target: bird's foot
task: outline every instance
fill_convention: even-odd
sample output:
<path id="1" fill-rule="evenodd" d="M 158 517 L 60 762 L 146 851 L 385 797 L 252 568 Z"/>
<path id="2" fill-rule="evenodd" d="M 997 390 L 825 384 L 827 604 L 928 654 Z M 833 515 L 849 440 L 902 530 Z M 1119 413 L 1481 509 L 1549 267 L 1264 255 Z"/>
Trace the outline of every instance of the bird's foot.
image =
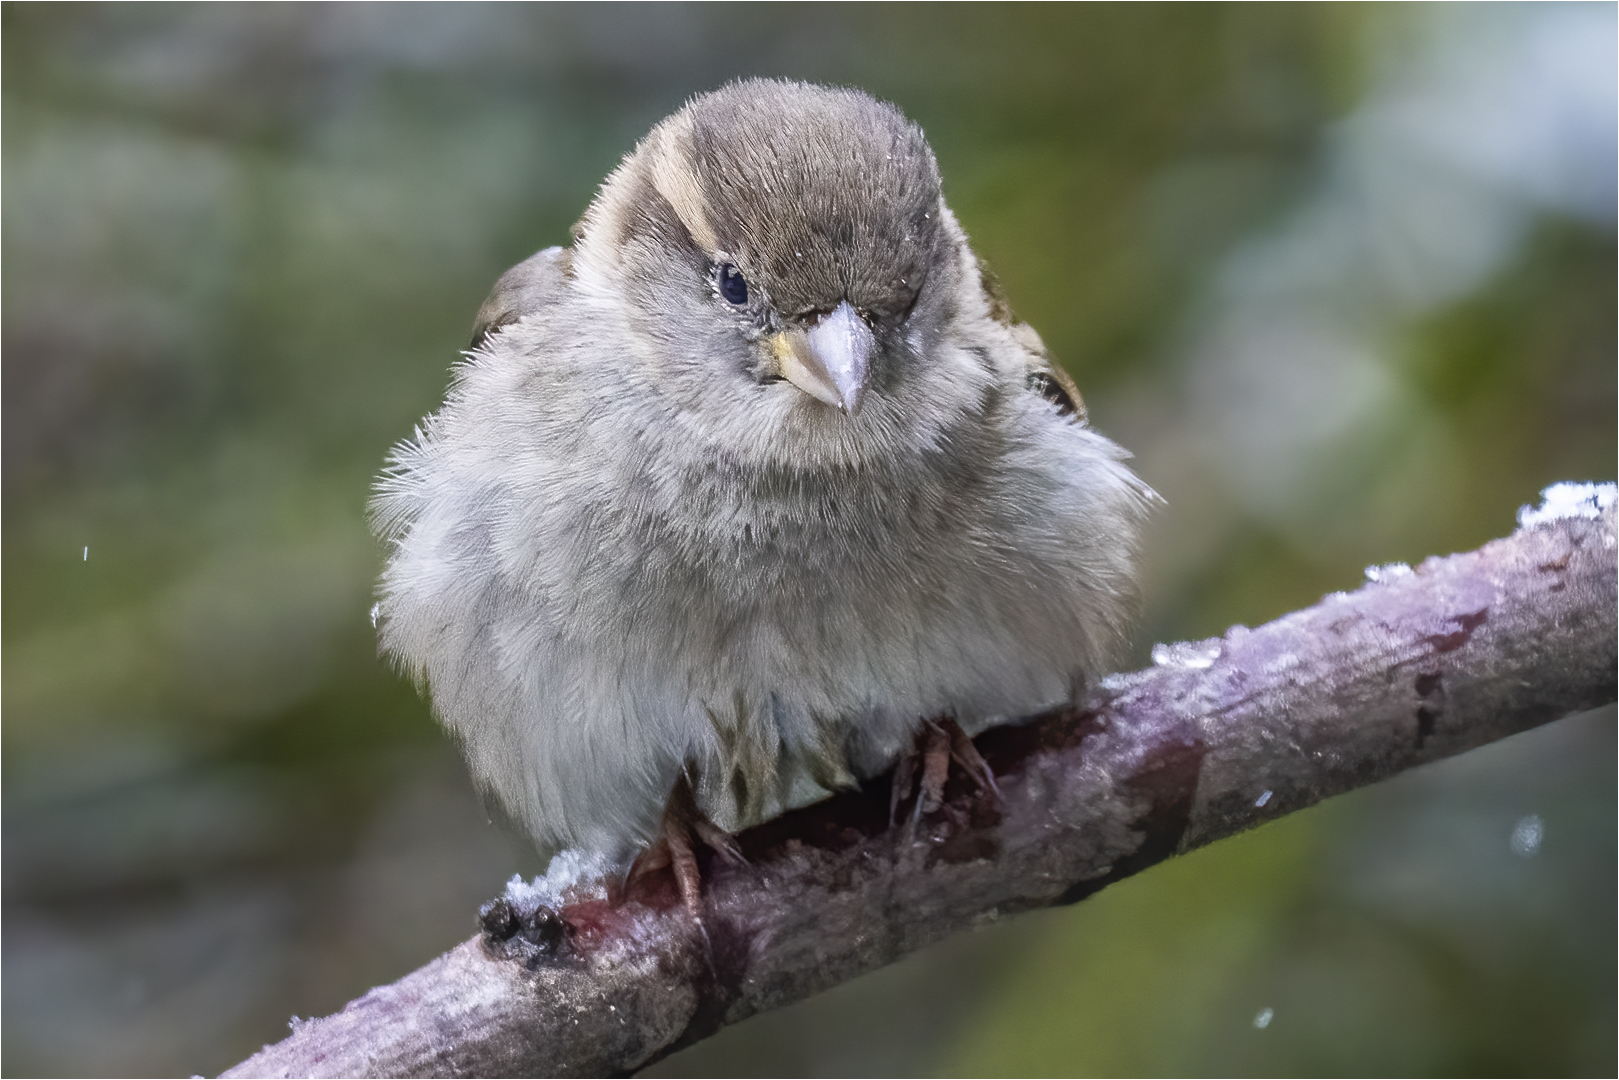
<path id="1" fill-rule="evenodd" d="M 945 716 L 925 721 L 917 733 L 914 749 L 901 757 L 896 767 L 890 801 L 890 826 L 897 821 L 900 807 L 916 788 L 917 796 L 910 818 L 910 826 L 914 826 L 922 817 L 938 810 L 943 803 L 950 763 L 953 759 L 975 785 L 979 793 L 990 792 L 998 802 L 1001 796 L 993 772 L 968 736 L 953 718 Z"/>
<path id="2" fill-rule="evenodd" d="M 633 861 L 622 888 L 626 897 L 648 882 L 649 878 L 666 868 L 671 870 L 682 905 L 699 928 L 703 928 L 702 909 L 702 878 L 695 847 L 699 842 L 712 849 L 719 858 L 732 865 L 742 865 L 746 863 L 732 835 L 712 823 L 699 808 L 691 785 L 686 775 L 682 773 L 669 797 L 657 838 Z"/>

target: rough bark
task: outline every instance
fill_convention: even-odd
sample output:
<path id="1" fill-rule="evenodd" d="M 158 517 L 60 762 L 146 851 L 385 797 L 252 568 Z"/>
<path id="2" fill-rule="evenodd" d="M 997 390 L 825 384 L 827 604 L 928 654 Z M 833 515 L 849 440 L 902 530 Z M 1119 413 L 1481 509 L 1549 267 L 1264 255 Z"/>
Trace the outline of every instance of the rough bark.
<path id="1" fill-rule="evenodd" d="M 1616 558 L 1613 506 L 1595 518 L 1570 517 L 1518 531 L 1477 551 L 1368 575 L 1380 579 L 1253 630 L 1235 626 L 1221 638 L 1157 649 L 1153 668 L 1107 680 L 1084 703 L 987 732 L 976 741 L 1000 779 L 1000 799 L 953 779 L 944 807 L 915 826 L 889 826 L 889 777 L 754 828 L 740 838 L 747 866 L 705 863 L 706 939 L 685 914 L 668 879 L 615 906 L 583 887 L 555 910 L 499 901 L 485 909 L 485 932 L 390 986 L 376 988 L 331 1017 L 301 1023 L 290 1037 L 233 1068 L 226 1076 L 604 1075 L 629 1073 L 754 1013 L 791 1003 L 906 955 L 981 920 L 1082 898 L 1168 857 L 1408 769 L 1615 700 Z"/>

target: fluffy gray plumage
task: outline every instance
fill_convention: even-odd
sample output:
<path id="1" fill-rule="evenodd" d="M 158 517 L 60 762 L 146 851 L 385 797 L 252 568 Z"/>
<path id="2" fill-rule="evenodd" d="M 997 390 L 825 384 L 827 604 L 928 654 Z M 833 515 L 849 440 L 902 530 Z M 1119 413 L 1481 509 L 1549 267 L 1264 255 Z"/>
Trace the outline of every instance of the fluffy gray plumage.
<path id="1" fill-rule="evenodd" d="M 893 108 L 855 91 L 748 80 L 696 99 L 656 127 L 607 180 L 567 249 L 548 248 L 506 274 L 479 316 L 477 335 L 442 408 L 396 451 L 373 500 L 375 526 L 391 547 L 379 608 L 382 649 L 428 686 L 439 717 L 460 738 L 472 770 L 545 850 L 577 846 L 624 860 L 655 836 L 665 801 L 684 767 L 712 821 L 733 831 L 890 765 L 926 717 L 950 714 L 969 732 L 1064 701 L 1107 664 L 1132 615 L 1137 534 L 1153 495 L 1122 463 L 1125 452 L 1087 426 L 1072 387 L 995 295 L 941 194 L 936 163 L 922 133 Z M 726 274 L 746 280 L 746 302 L 727 299 Z"/>

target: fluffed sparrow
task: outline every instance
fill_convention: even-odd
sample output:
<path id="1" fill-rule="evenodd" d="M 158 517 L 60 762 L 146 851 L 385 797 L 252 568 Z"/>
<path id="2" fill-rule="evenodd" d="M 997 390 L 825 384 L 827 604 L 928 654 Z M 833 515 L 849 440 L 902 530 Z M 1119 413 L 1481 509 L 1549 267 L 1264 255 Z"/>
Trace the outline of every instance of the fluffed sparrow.
<path id="1" fill-rule="evenodd" d="M 474 777 L 495 794 L 541 849 L 584 848 L 624 865 L 656 838 L 678 780 L 687 783 L 685 814 L 734 831 L 888 768 L 912 743 L 925 718 L 951 716 L 968 733 L 1066 701 L 1106 667 L 1127 630 L 1136 594 L 1136 540 L 1154 495 L 1124 465 L 1125 452 L 1089 427 L 1078 394 L 1031 328 L 1015 320 L 943 199 L 936 161 L 921 131 L 896 110 L 857 91 L 750 79 L 699 97 L 654 128 L 604 184 L 566 248 L 545 249 L 503 275 L 479 315 L 474 340 L 441 408 L 395 451 L 373 499 L 374 525 L 391 549 L 377 605 L 382 649 L 429 689 L 438 716 L 459 737 Z"/>

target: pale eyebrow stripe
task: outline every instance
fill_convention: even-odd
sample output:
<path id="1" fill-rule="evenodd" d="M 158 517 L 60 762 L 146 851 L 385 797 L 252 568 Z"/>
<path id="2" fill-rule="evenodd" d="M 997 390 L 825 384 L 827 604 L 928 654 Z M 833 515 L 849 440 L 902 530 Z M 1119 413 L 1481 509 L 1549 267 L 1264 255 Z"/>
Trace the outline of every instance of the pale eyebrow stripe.
<path id="1" fill-rule="evenodd" d="M 717 237 L 707 217 L 701 192 L 690 155 L 692 122 L 689 115 L 677 115 L 664 125 L 659 144 L 652 156 L 650 172 L 653 186 L 673 209 L 696 243 L 711 256 L 718 250 Z"/>

